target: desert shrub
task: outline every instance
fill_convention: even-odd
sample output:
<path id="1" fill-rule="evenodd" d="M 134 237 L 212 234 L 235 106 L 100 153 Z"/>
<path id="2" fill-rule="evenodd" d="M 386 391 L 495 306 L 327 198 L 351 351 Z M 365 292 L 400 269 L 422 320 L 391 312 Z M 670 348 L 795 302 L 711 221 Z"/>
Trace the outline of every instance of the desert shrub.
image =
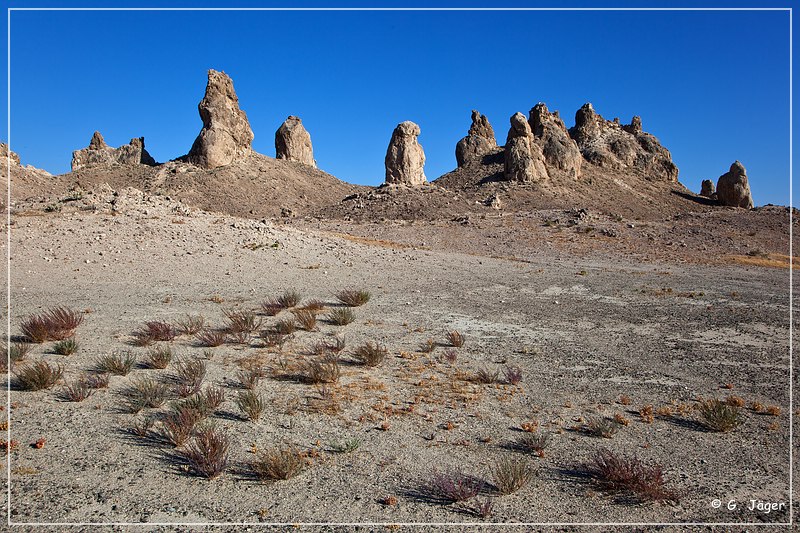
<path id="1" fill-rule="evenodd" d="M 296 323 L 294 319 L 285 318 L 276 322 L 274 326 L 274 332 L 283 335 L 290 335 L 296 331 Z"/>
<path id="2" fill-rule="evenodd" d="M 505 457 L 498 460 L 494 465 L 492 469 L 492 477 L 493 483 L 499 492 L 504 495 L 513 493 L 523 487 L 529 482 L 533 475 L 533 470 L 526 460 L 515 457 Z"/>
<path id="3" fill-rule="evenodd" d="M 125 352 L 121 353 L 116 353 L 100 357 L 100 358 L 95 361 L 95 370 L 99 372 L 105 372 L 116 375 L 127 375 L 136 363 L 136 359 L 134 355 L 129 352 Z"/>
<path id="4" fill-rule="evenodd" d="M 517 448 L 524 452 L 532 453 L 536 455 L 543 456 L 545 450 L 549 444 L 552 438 L 551 433 L 543 431 L 537 431 L 532 433 L 526 434 L 518 438 L 516 445 Z"/>
<path id="5" fill-rule="evenodd" d="M 54 307 L 40 314 L 32 314 L 25 318 L 20 324 L 20 328 L 24 336 L 32 342 L 37 343 L 42 343 L 49 340 L 63 340 L 72 336 L 76 328 L 82 323 L 84 316 L 82 312 L 77 311 L 64 307 Z"/>
<path id="6" fill-rule="evenodd" d="M 512 385 L 518 385 L 522 380 L 523 376 L 523 372 L 521 368 L 517 366 L 506 366 L 503 370 L 504 375 L 506 382 Z"/>
<path id="7" fill-rule="evenodd" d="M 346 307 L 347 308 L 339 308 L 331 309 L 329 313 L 326 316 L 326 320 L 332 324 L 339 326 L 343 326 L 352 323 L 355 319 L 355 314 L 350 308 Z"/>
<path id="8" fill-rule="evenodd" d="M 177 447 L 182 446 L 191 436 L 198 422 L 204 418 L 200 412 L 189 407 L 181 405 L 168 412 L 162 419 L 161 434 L 166 441 Z"/>
<path id="9" fill-rule="evenodd" d="M 286 309 L 291 308 L 297 306 L 301 298 L 300 294 L 292 290 L 290 290 L 285 292 L 276 299 L 276 303 L 278 303 L 282 308 Z"/>
<path id="10" fill-rule="evenodd" d="M 21 362 L 30 351 L 30 345 L 28 344 L 17 342 L 13 342 L 8 349 L 9 351 L 9 357 L 12 363 Z"/>
<path id="11" fill-rule="evenodd" d="M 313 331 L 317 329 L 317 323 L 316 314 L 312 311 L 304 309 L 295 309 L 291 311 L 294 314 L 296 323 L 303 329 L 307 331 Z"/>
<path id="12" fill-rule="evenodd" d="M 270 331 L 262 331 L 260 334 L 261 339 L 263 340 L 266 347 L 277 347 L 281 350 L 291 337 L 291 334 L 287 334 Z"/>
<path id="13" fill-rule="evenodd" d="M 237 372 L 237 378 L 243 388 L 252 390 L 256 388 L 261 379 L 267 375 L 265 369 L 259 366 L 251 366 Z"/>
<path id="14" fill-rule="evenodd" d="M 76 353 L 79 347 L 78 342 L 73 338 L 69 338 L 56 343 L 53 348 L 53 352 L 59 355 L 67 356 Z"/>
<path id="15" fill-rule="evenodd" d="M 149 321 L 133 333 L 134 339 L 134 344 L 141 346 L 147 346 L 157 341 L 173 341 L 177 335 L 177 330 L 172 324 L 162 321 Z"/>
<path id="16" fill-rule="evenodd" d="M 313 312 L 319 312 L 325 309 L 327 307 L 323 301 L 317 299 L 313 299 L 303 305 L 302 309 L 307 310 Z"/>
<path id="17" fill-rule="evenodd" d="M 177 404 L 180 407 L 185 407 L 196 411 L 204 418 L 208 416 L 212 413 L 225 401 L 226 397 L 224 389 L 212 385 L 205 388 L 203 391 L 187 397 Z"/>
<path id="18" fill-rule="evenodd" d="M 96 389 L 107 388 L 109 384 L 110 378 L 110 373 L 106 372 L 101 372 L 97 373 L 93 373 L 86 375 L 84 375 L 82 379 L 86 382 L 87 386 L 92 389 Z"/>
<path id="19" fill-rule="evenodd" d="M 200 390 L 203 380 L 206 374 L 206 362 L 198 357 L 179 361 L 174 366 L 173 374 L 170 379 L 176 385 L 175 389 L 177 394 L 183 398 L 196 393 Z"/>
<path id="20" fill-rule="evenodd" d="M 263 397 L 259 394 L 252 390 L 239 391 L 236 401 L 237 407 L 245 414 L 246 418 L 252 421 L 257 421 L 260 417 L 266 407 L 266 403 Z"/>
<path id="21" fill-rule="evenodd" d="M 206 328 L 195 334 L 195 339 L 200 346 L 205 347 L 217 347 L 222 345 L 226 341 L 227 335 L 225 331 L 215 330 Z"/>
<path id="22" fill-rule="evenodd" d="M 151 378 L 142 378 L 135 381 L 129 386 L 121 391 L 125 408 L 132 413 L 137 413 L 145 408 L 157 408 L 164 404 L 168 396 L 169 392 L 168 387 L 164 383 L 156 381 Z"/>
<path id="23" fill-rule="evenodd" d="M 444 360 L 451 364 L 453 364 L 457 361 L 458 353 L 457 351 L 451 348 L 446 350 L 445 349 L 443 356 Z"/>
<path id="24" fill-rule="evenodd" d="M 677 501 L 678 497 L 677 493 L 666 488 L 666 484 L 662 466 L 657 464 L 653 465 L 644 464 L 639 458 L 619 456 L 606 449 L 600 449 L 588 464 L 581 465 L 580 470 L 597 486 L 602 490 L 619 493 L 635 501 Z"/>
<path id="25" fill-rule="evenodd" d="M 380 365 L 388 354 L 386 347 L 377 343 L 367 342 L 356 348 L 353 354 L 354 359 L 359 363 L 366 366 L 373 367 Z"/>
<path id="26" fill-rule="evenodd" d="M 149 368 L 158 369 L 166 369 L 173 357 L 172 347 L 166 345 L 164 346 L 159 346 L 152 348 L 148 351 L 147 358 L 145 363 Z"/>
<path id="27" fill-rule="evenodd" d="M 84 379 L 80 379 L 65 385 L 60 396 L 66 401 L 73 402 L 79 402 L 84 400 L 90 396 L 94 391 Z"/>
<path id="28" fill-rule="evenodd" d="M 289 479 L 299 474 L 305 466 L 305 462 L 303 458 L 296 448 L 292 447 L 277 447 L 260 452 L 255 459 L 248 464 L 253 474 L 261 480 L 284 480 Z"/>
<path id="29" fill-rule="evenodd" d="M 595 437 L 610 438 L 618 431 L 621 426 L 616 420 L 601 416 L 589 418 L 584 429 L 585 432 Z"/>
<path id="30" fill-rule="evenodd" d="M 228 332 L 233 334 L 242 333 L 252 333 L 261 327 L 262 320 L 256 316 L 255 312 L 240 310 L 228 310 L 224 312 L 227 319 L 227 323 L 225 328 Z"/>
<path id="31" fill-rule="evenodd" d="M 452 330 L 446 333 L 446 339 L 449 345 L 453 347 L 463 347 L 465 343 L 465 338 L 463 334 L 456 330 Z"/>
<path id="32" fill-rule="evenodd" d="M 228 460 L 229 438 L 222 432 L 212 427 L 208 427 L 196 432 L 194 439 L 190 441 L 185 450 L 180 452 L 180 456 L 184 459 L 191 471 L 200 476 L 212 479 L 222 474 L 227 466 Z"/>
<path id="33" fill-rule="evenodd" d="M 136 420 L 128 427 L 128 431 L 134 435 L 144 438 L 150 434 L 150 431 L 154 425 L 156 420 L 154 416 L 147 416 L 142 419 Z"/>
<path id="34" fill-rule="evenodd" d="M 351 438 L 340 442 L 334 442 L 329 445 L 330 450 L 335 453 L 350 453 L 358 449 L 361 445 L 361 441 L 355 438 Z"/>
<path id="35" fill-rule="evenodd" d="M 188 335 L 195 335 L 203 329 L 205 322 L 205 318 L 201 315 L 187 315 L 185 317 L 176 321 L 176 328 L 181 334 Z"/>
<path id="36" fill-rule="evenodd" d="M 272 298 L 262 302 L 261 307 L 264 313 L 269 316 L 273 316 L 278 314 L 278 313 L 285 308 L 279 303 L 277 298 Z"/>
<path id="37" fill-rule="evenodd" d="M 26 364 L 14 372 L 17 381 L 20 388 L 24 390 L 36 391 L 52 387 L 62 378 L 64 370 L 63 366 L 59 364 L 54 366 L 44 361 L 38 361 Z"/>
<path id="38" fill-rule="evenodd" d="M 341 303 L 350 307 L 356 307 L 364 305 L 370 300 L 371 294 L 365 290 L 356 290 L 351 289 L 347 290 L 342 290 L 336 293 L 335 296 Z"/>
<path id="39" fill-rule="evenodd" d="M 482 384 L 492 384 L 497 382 L 499 377 L 499 372 L 497 369 L 493 370 L 489 370 L 488 368 L 481 368 L 475 373 L 473 377 L 473 381 Z"/>
<path id="40" fill-rule="evenodd" d="M 453 470 L 445 473 L 437 471 L 434 472 L 431 478 L 423 487 L 423 491 L 433 498 L 444 501 L 453 503 L 467 500 L 478 495 L 483 489 L 487 482 L 482 477 L 465 474 L 460 470 Z"/>
<path id="41" fill-rule="evenodd" d="M 419 349 L 420 353 L 432 353 L 436 346 L 436 342 L 432 339 L 429 338 L 422 342 Z"/>
<path id="42" fill-rule="evenodd" d="M 322 355 L 339 353 L 345 348 L 345 341 L 344 337 L 335 336 L 333 339 L 315 342 L 311 348 L 311 352 L 316 355 Z"/>
<path id="43" fill-rule="evenodd" d="M 742 423 L 741 408 L 716 399 L 702 401 L 698 408 L 698 412 L 701 422 L 708 430 L 718 432 L 728 432 L 737 428 Z"/>
<path id="44" fill-rule="evenodd" d="M 494 499 L 490 498 L 486 498 L 480 501 L 473 507 L 472 512 L 475 516 L 486 519 L 491 517 L 494 511 Z"/>
<path id="45" fill-rule="evenodd" d="M 323 357 L 321 358 L 309 359 L 303 362 L 302 370 L 304 381 L 311 384 L 326 383 L 333 383 L 339 380 L 340 374 L 340 370 L 338 360 L 334 357 Z"/>

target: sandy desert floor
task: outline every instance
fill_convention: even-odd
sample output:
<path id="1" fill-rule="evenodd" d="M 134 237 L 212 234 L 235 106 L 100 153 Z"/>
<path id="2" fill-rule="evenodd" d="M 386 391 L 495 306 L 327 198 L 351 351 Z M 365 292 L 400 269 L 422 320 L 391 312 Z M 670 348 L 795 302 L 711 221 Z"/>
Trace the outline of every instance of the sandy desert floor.
<path id="1" fill-rule="evenodd" d="M 19 391 L 11 372 L 10 437 L 19 444 L 10 454 L 11 522 L 289 523 L 524 522 L 581 523 L 788 522 L 788 510 L 767 513 L 748 509 L 751 500 L 789 504 L 789 270 L 742 264 L 710 264 L 586 251 L 580 254 L 544 243 L 511 256 L 470 247 L 468 233 L 453 234 L 459 246 L 418 246 L 389 241 L 388 232 L 360 238 L 335 236 L 336 227 L 297 227 L 206 213 L 128 190 L 114 198 L 114 212 L 102 194 L 84 200 L 84 209 L 14 213 L 11 229 L 11 334 L 18 335 L 22 318 L 60 304 L 87 312 L 77 332 L 79 351 L 66 357 L 52 353 L 53 342 L 34 345 L 25 358 L 63 364 L 67 383 L 90 371 L 98 357 L 127 350 L 143 362 L 149 348 L 132 346 L 132 333 L 150 320 L 176 321 L 187 314 L 202 315 L 211 326 L 223 326 L 225 309 L 260 311 L 262 302 L 289 289 L 336 308 L 335 290 L 368 289 L 372 297 L 348 326 L 333 326 L 320 317 L 318 331 L 297 331 L 282 349 L 266 347 L 256 334 L 245 343 L 203 349 L 188 335 L 170 343 L 178 358 L 200 357 L 207 365 L 206 383 L 224 388 L 227 399 L 208 420 L 230 437 L 230 467 L 220 478 L 208 480 L 192 475 L 177 458 L 175 448 L 152 436 L 134 436 L 129 428 L 171 406 L 126 413 L 121 392 L 143 376 L 162 380 L 172 372 L 138 366 L 81 402 L 62 401 L 62 383 L 44 391 Z M 630 504 L 603 492 L 579 474 L 601 447 L 663 465 L 668 486 L 679 494 L 678 502 Z M 526 459 L 535 472 L 527 485 L 510 495 L 497 495 L 489 483 L 481 497 L 452 505 L 434 501 L 424 489 L 436 471 L 458 469 L 492 480 L 492 465 L 507 457 Z M 339 382 L 323 388 L 289 378 L 316 342 L 338 334 L 346 339 Z M 304 471 L 292 479 L 264 483 L 248 475 L 246 466 L 257 451 L 291 443 L 308 459 Z M 271 372 L 256 386 L 268 404 L 259 422 L 245 420 L 234 401 L 241 388 L 236 375 L 246 364 L 260 364 Z M 709 397 L 742 403 L 743 425 L 728 433 L 708 432 L 698 421 L 696 406 Z M 375 369 L 351 363 L 351 350 L 367 340 L 387 346 L 387 359 Z M 513 445 L 535 425 L 553 435 L 542 457 L 521 452 Z M 595 416 L 625 419 L 611 439 L 592 436 L 584 428 Z M 446 348 L 445 332 L 456 329 L 467 337 L 462 348 Z M 493 515 L 485 519 L 475 515 L 476 501 L 494 501 Z M 481 370 L 500 373 L 496 384 L 475 383 L 473 376 Z M 521 383 L 510 385 L 502 370 L 517 366 L 523 371 Z M 292 315 L 287 311 L 263 318 L 263 330 Z M 345 454 L 333 450 L 346 440 L 358 440 L 358 448 Z M 736 510 L 712 508 L 713 499 L 738 502 Z M 432 338 L 432 352 L 421 349 Z"/>

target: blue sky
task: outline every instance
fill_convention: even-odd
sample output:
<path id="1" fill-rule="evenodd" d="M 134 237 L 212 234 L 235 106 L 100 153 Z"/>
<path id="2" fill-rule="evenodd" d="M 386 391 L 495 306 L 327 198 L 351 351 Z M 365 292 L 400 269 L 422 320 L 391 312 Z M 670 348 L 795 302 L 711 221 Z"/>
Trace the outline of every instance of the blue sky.
<path id="1" fill-rule="evenodd" d="M 737 158 L 746 165 L 756 204 L 789 204 L 789 17 L 786 11 L 567 11 L 349 12 L 12 11 L 11 17 L 11 145 L 24 162 L 57 173 L 68 172 L 72 151 L 87 145 L 93 131 L 99 130 L 113 147 L 143 135 L 149 152 L 160 162 L 186 154 L 202 125 L 196 107 L 204 92 L 207 68 L 223 70 L 233 78 L 238 97 L 255 133 L 254 150 L 274 157 L 274 132 L 289 114 L 300 116 L 312 137 L 318 167 L 348 182 L 376 185 L 383 181 L 385 151 L 394 126 L 405 119 L 420 124 L 430 180 L 455 168 L 454 146 L 469 128 L 471 108 L 488 116 L 502 145 L 512 113 L 526 112 L 540 100 L 560 111 L 568 127 L 574 124 L 575 110 L 588 101 L 606 118 L 642 116 L 645 131 L 655 134 L 672 153 L 681 182 L 697 192 L 701 179 L 717 179 Z M 13 7 L 34 6 L 33 2 L 6 2 Z M 8 127 L 3 120 L 0 138 L 9 139 Z"/>

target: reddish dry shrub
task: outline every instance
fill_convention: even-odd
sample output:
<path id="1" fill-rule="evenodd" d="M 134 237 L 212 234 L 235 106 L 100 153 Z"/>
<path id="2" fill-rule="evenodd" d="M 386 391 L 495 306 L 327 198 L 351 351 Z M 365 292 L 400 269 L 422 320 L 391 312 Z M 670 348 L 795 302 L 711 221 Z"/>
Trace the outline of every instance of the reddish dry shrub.
<path id="1" fill-rule="evenodd" d="M 192 408 L 183 406 L 180 406 L 175 409 L 164 416 L 162 420 L 162 428 L 161 433 L 164 439 L 171 443 L 176 447 L 182 446 L 189 438 L 192 434 L 196 425 L 203 417 L 200 412 Z"/>
<path id="2" fill-rule="evenodd" d="M 658 464 L 648 465 L 635 457 L 629 457 L 619 456 L 604 448 L 599 450 L 590 462 L 581 466 L 581 470 L 602 490 L 619 493 L 628 498 L 638 502 L 649 501 L 677 501 L 678 496 L 675 491 L 667 489 L 662 466 Z"/>
<path id="3" fill-rule="evenodd" d="M 24 336 L 32 342 L 41 343 L 49 340 L 53 340 L 57 341 L 66 339 L 70 337 L 74 334 L 74 330 L 81 324 L 84 318 L 84 313 L 64 307 L 54 307 L 40 314 L 32 314 L 25 318 L 19 326 Z"/>
<path id="4" fill-rule="evenodd" d="M 352 307 L 360 306 L 365 304 L 371 299 L 371 294 L 365 290 L 356 290 L 351 289 L 347 290 L 342 290 L 335 294 L 336 298 L 345 305 Z"/>
<path id="5" fill-rule="evenodd" d="M 210 479 L 216 478 L 223 473 L 227 466 L 228 460 L 229 439 L 222 431 L 209 427 L 196 432 L 194 439 L 187 445 L 185 450 L 180 452 L 180 456 L 195 474 Z"/>
<path id="6" fill-rule="evenodd" d="M 177 335 L 177 330 L 172 324 L 162 321 L 148 321 L 141 328 L 133 333 L 134 339 L 134 344 L 141 346 L 147 346 L 156 341 L 173 341 Z"/>
<path id="7" fill-rule="evenodd" d="M 476 496 L 481 492 L 486 484 L 486 480 L 478 476 L 465 474 L 460 470 L 454 470 L 446 473 L 435 471 L 430 480 L 423 486 L 422 491 L 430 498 L 451 503 L 463 501 Z"/>
<path id="8" fill-rule="evenodd" d="M 203 329 L 194 336 L 198 344 L 203 347 L 217 347 L 222 345 L 226 340 L 227 336 L 226 332 L 217 330 L 207 329 Z"/>

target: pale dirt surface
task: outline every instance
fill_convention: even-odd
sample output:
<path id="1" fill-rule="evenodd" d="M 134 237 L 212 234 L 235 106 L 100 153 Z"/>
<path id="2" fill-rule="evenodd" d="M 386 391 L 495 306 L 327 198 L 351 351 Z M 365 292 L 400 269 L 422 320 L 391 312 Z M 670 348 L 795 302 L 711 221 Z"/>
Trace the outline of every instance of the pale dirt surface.
<path id="1" fill-rule="evenodd" d="M 136 191 L 102 191 L 65 204 L 59 213 L 19 206 L 12 216 L 12 335 L 19 335 L 19 319 L 59 304 L 88 311 L 77 333 L 81 350 L 70 357 L 51 354 L 52 342 L 34 346 L 27 359 L 61 362 L 71 383 L 101 355 L 128 349 L 142 360 L 147 349 L 130 346 L 131 332 L 149 320 L 176 320 L 188 313 L 204 315 L 211 325 L 221 326 L 225 309 L 258 309 L 263 300 L 290 288 L 334 306 L 333 290 L 362 287 L 373 293 L 370 303 L 355 309 L 357 321 L 341 328 L 321 321 L 318 332 L 298 332 L 280 355 L 254 337 L 249 346 L 226 344 L 207 353 L 186 336 L 171 343 L 180 356 L 208 357 L 207 382 L 226 388 L 228 399 L 211 419 L 231 437 L 231 469 L 213 482 L 188 475 L 175 461 L 173 447 L 131 435 L 125 429 L 144 416 L 123 412 L 120 391 L 142 375 L 161 379 L 171 371 L 137 368 L 80 404 L 60 401 L 60 388 L 36 392 L 12 390 L 11 436 L 21 444 L 11 455 L 11 516 L 13 522 L 481 522 L 467 510 L 473 503 L 440 506 L 415 495 L 434 469 L 455 467 L 486 476 L 496 458 L 521 454 L 507 447 L 521 435 L 521 424 L 536 421 L 554 436 L 543 458 L 528 457 L 537 474 L 526 488 L 495 500 L 494 522 L 786 522 L 788 513 L 758 513 L 743 508 L 750 499 L 787 502 L 789 418 L 788 373 L 788 269 L 683 256 L 679 240 L 674 253 L 645 251 L 637 222 L 555 211 L 531 216 L 533 235 L 514 246 L 514 236 L 524 234 L 526 216 L 516 220 L 511 238 L 501 232 L 505 217 L 427 223 L 298 221 L 292 225 L 206 213 Z M 343 363 L 341 381 L 332 389 L 340 411 L 325 409 L 314 387 L 294 380 L 266 378 L 258 387 L 270 405 L 258 423 L 242 420 L 235 404 L 237 362 L 257 358 L 273 369 L 300 360 L 314 341 L 336 333 L 346 336 L 345 361 L 353 347 L 368 339 L 386 344 L 391 355 L 376 369 Z M 621 505 L 571 474 L 602 446 L 664 465 L 669 485 L 683 493 L 678 504 Z M 780 407 L 779 417 L 744 410 L 744 424 L 731 434 L 708 433 L 692 422 L 692 414 L 659 417 L 646 424 L 637 413 L 642 406 L 695 405 L 699 398 L 732 396 Z M 311 465 L 296 478 L 260 484 L 242 473 L 254 447 L 264 449 L 283 442 L 292 443 L 311 454 Z M 576 431 L 587 417 L 618 413 L 631 421 L 609 440 Z M 499 369 L 516 364 L 525 372 L 521 384 L 479 385 L 465 379 L 480 368 Z M 468 340 L 453 364 L 443 361 L 444 346 L 422 354 L 419 345 L 429 337 L 442 344 L 448 329 L 462 330 Z M 731 246 L 724 253 L 746 255 L 747 249 L 779 254 L 782 230 L 776 223 L 760 241 L 757 227 L 748 248 Z M 361 446 L 349 454 L 331 453 L 330 443 L 359 438 Z M 737 511 L 711 509 L 712 498 L 740 501 Z M 107 530 L 200 530 L 199 528 L 115 527 Z M 671 230 L 659 224 L 652 236 L 659 244 Z M 339 530 L 386 531 L 384 525 Z M 396 496 L 396 506 L 378 503 L 386 496 Z M 265 329 L 288 312 L 264 319 Z M 42 450 L 29 446 L 39 438 L 47 439 Z M 617 237 L 597 234 L 608 224 Z M 788 216 L 776 212 L 764 227 Z M 597 230 L 577 232 L 591 223 Z"/>

